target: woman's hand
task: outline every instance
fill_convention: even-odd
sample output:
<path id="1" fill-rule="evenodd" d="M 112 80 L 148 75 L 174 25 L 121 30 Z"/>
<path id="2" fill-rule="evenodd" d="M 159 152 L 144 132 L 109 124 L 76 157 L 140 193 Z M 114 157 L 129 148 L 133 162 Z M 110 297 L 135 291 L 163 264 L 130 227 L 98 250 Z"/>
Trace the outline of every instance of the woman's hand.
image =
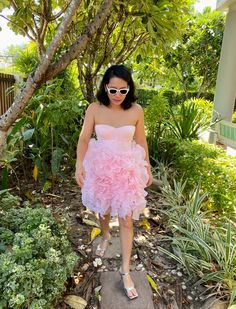
<path id="1" fill-rule="evenodd" d="M 146 187 L 149 187 L 153 182 L 153 176 L 151 170 L 152 169 L 148 167 L 147 169 L 149 177 L 148 181 L 146 185 Z"/>
<path id="2" fill-rule="evenodd" d="M 85 170 L 83 166 L 83 164 L 80 164 L 76 165 L 76 167 L 75 178 L 78 185 L 82 188 L 84 183 L 84 180 L 86 176 Z"/>

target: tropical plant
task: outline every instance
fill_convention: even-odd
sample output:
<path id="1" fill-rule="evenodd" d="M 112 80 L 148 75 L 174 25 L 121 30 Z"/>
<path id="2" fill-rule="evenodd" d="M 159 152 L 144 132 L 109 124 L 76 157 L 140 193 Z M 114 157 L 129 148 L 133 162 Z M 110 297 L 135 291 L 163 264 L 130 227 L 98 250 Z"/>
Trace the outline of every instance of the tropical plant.
<path id="1" fill-rule="evenodd" d="M 74 161 L 76 145 L 80 130 L 81 123 L 86 102 L 82 101 L 78 94 L 71 93 L 67 98 L 60 94 L 62 87 L 59 79 L 49 83 L 38 92 L 33 98 L 31 102 L 25 111 L 24 116 L 20 120 L 16 122 L 8 138 L 8 150 L 18 149 L 18 153 L 17 157 L 27 178 L 29 171 L 34 171 L 34 177 L 36 181 L 39 177 L 45 183 L 48 178 L 64 178 L 65 176 L 62 169 L 63 161 L 68 168 L 74 164 Z"/>
<path id="2" fill-rule="evenodd" d="M 8 56 L 12 58 L 12 62 L 15 72 L 21 75 L 26 76 L 35 70 L 40 61 L 37 52 L 37 47 L 35 43 L 31 42 L 25 46 L 10 46 L 7 50 L 7 52 Z"/>
<path id="3" fill-rule="evenodd" d="M 210 101 L 203 98 L 198 98 L 194 97 L 185 101 L 183 104 L 187 105 L 187 106 L 193 103 L 200 112 L 205 114 L 209 124 L 210 124 L 212 116 L 213 106 L 213 102 Z"/>
<path id="4" fill-rule="evenodd" d="M 203 203 L 207 198 L 207 193 L 200 193 L 200 184 L 197 185 L 193 190 L 187 193 L 185 187 L 186 189 L 187 178 L 184 182 L 182 179 L 179 181 L 173 180 L 173 190 L 167 178 L 163 183 L 161 190 L 164 200 L 163 205 L 165 206 L 163 210 L 160 210 L 168 217 L 168 225 L 172 225 L 172 230 L 174 226 L 186 227 L 187 223 L 186 218 L 190 218 L 193 220 L 198 220 L 204 214 L 202 210 Z"/>
<path id="5" fill-rule="evenodd" d="M 227 224 L 219 223 L 214 226 L 209 224 L 209 219 L 206 218 L 198 220 L 186 217 L 186 227 L 184 228 L 178 225 L 173 225 L 173 236 L 167 238 L 171 240 L 171 244 L 174 253 L 170 253 L 162 247 L 159 247 L 160 251 L 164 252 L 184 266 L 188 273 L 196 278 L 196 285 L 204 283 L 208 285 L 211 295 L 216 295 L 222 297 L 222 295 L 227 296 L 231 305 L 236 299 L 236 282 L 235 278 L 236 266 L 236 247 L 235 243 L 236 237 L 236 227 L 232 229 L 232 225 L 230 222 Z"/>
<path id="6" fill-rule="evenodd" d="M 212 220 L 212 213 L 207 213 L 202 211 L 203 205 L 207 195 L 206 193 L 200 193 L 200 183 L 189 195 L 185 190 L 186 181 L 174 181 L 173 189 L 167 181 L 164 182 L 162 188 L 164 210 L 162 210 L 165 216 L 165 225 L 172 231 L 172 236 L 164 237 L 170 241 L 173 253 L 160 246 L 159 250 L 183 265 L 188 274 L 195 278 L 196 285 L 204 283 L 208 285 L 211 295 L 227 296 L 231 305 L 236 298 L 236 282 L 235 278 L 236 266 L 236 247 L 235 243 L 236 237 L 236 226 L 234 222 L 224 221 Z"/>
<path id="7" fill-rule="evenodd" d="M 8 189 L 9 187 L 9 175 L 13 173 L 17 181 L 18 187 L 20 184 L 20 183 L 16 172 L 14 166 L 14 162 L 18 161 L 17 160 L 16 155 L 17 157 L 18 150 L 16 149 L 11 151 L 7 150 L 4 151 L 4 155 L 0 158 L 0 180 L 1 180 L 0 184 L 0 189 Z"/>
<path id="8" fill-rule="evenodd" d="M 173 133 L 176 138 L 181 139 L 198 139 L 200 133 L 206 130 L 209 126 L 210 122 L 203 110 L 201 110 L 193 103 L 195 102 L 190 102 L 190 104 L 183 104 L 179 107 L 178 105 L 175 109 L 171 108 L 169 110 L 170 118 L 167 122 L 171 132 Z"/>

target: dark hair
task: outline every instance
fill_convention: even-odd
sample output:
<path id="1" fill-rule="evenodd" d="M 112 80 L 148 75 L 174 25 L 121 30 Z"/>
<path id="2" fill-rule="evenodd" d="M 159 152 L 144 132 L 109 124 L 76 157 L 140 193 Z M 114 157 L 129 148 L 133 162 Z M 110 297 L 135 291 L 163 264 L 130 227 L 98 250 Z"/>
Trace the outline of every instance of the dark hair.
<path id="1" fill-rule="evenodd" d="M 137 98 L 134 93 L 135 92 L 135 88 L 133 80 L 130 72 L 128 68 L 123 65 L 112 65 L 112 66 L 108 68 L 104 74 L 97 93 L 96 96 L 99 102 L 107 107 L 110 103 L 109 98 L 106 91 L 105 90 L 105 85 L 109 83 L 110 79 L 113 77 L 117 77 L 122 79 L 127 82 L 130 90 L 129 91 L 121 105 L 124 110 L 129 109 L 132 105 L 137 99 Z"/>

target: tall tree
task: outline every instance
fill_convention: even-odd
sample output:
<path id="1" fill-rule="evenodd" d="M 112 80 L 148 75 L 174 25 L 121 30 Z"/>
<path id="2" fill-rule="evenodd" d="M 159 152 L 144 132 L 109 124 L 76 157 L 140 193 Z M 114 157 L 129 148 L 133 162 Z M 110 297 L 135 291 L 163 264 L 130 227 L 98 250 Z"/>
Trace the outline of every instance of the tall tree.
<path id="1" fill-rule="evenodd" d="M 136 78 L 143 84 L 147 86 L 154 86 L 158 85 L 165 89 L 171 89 L 184 91 L 187 98 L 189 91 L 194 91 L 198 93 L 198 98 L 204 92 L 213 92 L 215 86 L 224 28 L 225 20 L 225 15 L 219 12 L 211 12 L 209 7 L 202 13 L 193 13 L 188 15 L 188 18 L 186 30 L 177 40 L 172 43 L 172 47 L 166 54 L 160 55 L 153 53 L 153 55 L 146 55 L 132 59 L 135 62 L 134 67 L 136 74 Z"/>
<path id="2" fill-rule="evenodd" d="M 42 84 L 51 79 L 63 70 L 75 59 L 77 60 L 81 85 L 86 84 L 84 92 L 88 99 L 92 98 L 93 83 L 102 65 L 119 61 L 123 61 L 133 52 L 139 48 L 139 53 L 149 53 L 156 49 L 162 50 L 168 42 L 178 36 L 179 30 L 183 25 L 190 0 L 174 0 L 170 1 L 164 0 L 155 1 L 151 0 L 130 1 L 104 0 L 91 1 L 87 0 L 73 0 L 69 1 L 53 0 L 42 0 L 38 1 L 26 0 L 4 0 L 15 11 L 12 15 L 7 17 L 12 28 L 16 32 L 26 35 L 37 44 L 40 62 L 35 71 L 30 74 L 25 85 L 16 97 L 12 106 L 0 119 L 0 149 L 3 147 L 8 129 L 20 115 L 34 93 Z"/>
<path id="3" fill-rule="evenodd" d="M 188 22 L 188 28 L 186 33 L 176 43 L 173 47 L 172 51 L 165 56 L 165 66 L 170 69 L 178 81 L 180 89 L 184 90 L 187 98 L 188 91 L 195 89 L 198 93 L 198 98 L 202 92 L 207 92 L 212 90 L 215 86 L 217 72 L 220 56 L 225 20 L 224 14 L 214 11 L 212 13 L 210 8 L 208 8 L 202 13 L 193 14 Z"/>
<path id="4" fill-rule="evenodd" d="M 112 63 L 125 63 L 134 53 L 138 56 L 156 53 L 161 54 L 168 46 L 174 40 L 178 37 L 185 27 L 185 23 L 190 6 L 190 1 L 152 1 L 148 0 L 144 1 L 136 1 L 131 0 L 128 4 L 124 2 L 118 2 L 113 4 L 113 9 L 107 17 L 106 21 L 96 34 L 90 41 L 87 49 L 83 51 L 77 59 L 78 75 L 81 88 L 86 99 L 90 102 L 94 100 L 94 88 L 100 69 L 105 66 Z M 83 14 L 84 23 L 90 22 L 93 15 L 94 7 L 90 6 L 85 8 L 88 14 Z M 80 22 L 74 24 L 71 34 L 72 38 L 81 26 Z M 82 19 L 78 18 L 79 22 Z"/>

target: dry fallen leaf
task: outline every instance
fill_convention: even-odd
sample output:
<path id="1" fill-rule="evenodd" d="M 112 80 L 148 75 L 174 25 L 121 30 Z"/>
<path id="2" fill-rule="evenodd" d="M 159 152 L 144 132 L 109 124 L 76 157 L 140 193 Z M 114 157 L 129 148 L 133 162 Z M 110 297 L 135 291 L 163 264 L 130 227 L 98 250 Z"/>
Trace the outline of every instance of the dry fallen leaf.
<path id="1" fill-rule="evenodd" d="M 149 230 L 150 229 L 150 225 L 147 219 L 144 219 L 139 222 L 139 226 L 144 228 L 145 230 Z"/>
<path id="2" fill-rule="evenodd" d="M 146 275 L 149 282 L 152 288 L 157 292 L 157 287 L 158 289 L 157 285 L 149 274 Z"/>
<path id="3" fill-rule="evenodd" d="M 84 219 L 83 217 L 82 221 L 86 224 L 92 226 L 100 227 L 99 226 L 96 222 L 95 222 L 91 220 L 87 219 Z"/>
<path id="4" fill-rule="evenodd" d="M 92 241 L 101 233 L 101 229 L 96 227 L 94 227 L 91 232 L 91 241 Z"/>
<path id="5" fill-rule="evenodd" d="M 35 165 L 33 171 L 33 177 L 35 181 L 37 180 L 38 176 L 38 169 L 37 165 Z"/>
<path id="6" fill-rule="evenodd" d="M 74 295 L 68 295 L 64 298 L 64 302 L 70 306 L 71 308 L 76 309 L 84 309 L 87 305 L 87 301 L 82 298 L 78 296 Z"/>

